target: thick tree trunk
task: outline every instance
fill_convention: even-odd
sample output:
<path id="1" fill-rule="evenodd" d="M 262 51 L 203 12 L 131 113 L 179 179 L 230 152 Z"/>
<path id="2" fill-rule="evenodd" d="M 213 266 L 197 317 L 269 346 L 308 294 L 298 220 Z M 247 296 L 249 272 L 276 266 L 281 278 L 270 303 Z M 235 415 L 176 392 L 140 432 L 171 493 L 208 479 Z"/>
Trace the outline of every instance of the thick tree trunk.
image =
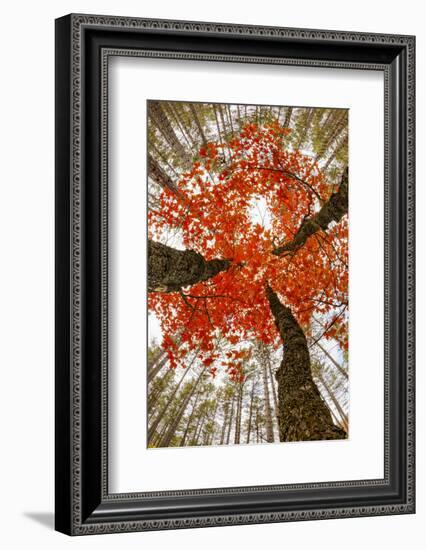
<path id="1" fill-rule="evenodd" d="M 267 295 L 272 313 L 283 343 L 284 352 L 281 364 L 276 374 L 278 382 L 279 419 L 280 441 L 326 440 L 331 439 L 343 439 L 347 437 L 346 432 L 333 424 L 331 414 L 312 378 L 309 353 L 306 338 L 302 330 L 290 309 L 282 304 L 274 291 L 268 285 Z"/>
<path id="2" fill-rule="evenodd" d="M 179 291 L 182 287 L 189 286 L 208 279 L 229 268 L 231 264 L 229 260 L 217 259 L 206 261 L 201 254 L 191 250 L 178 250 L 161 243 L 150 240 L 148 240 L 148 292 L 170 292 Z"/>

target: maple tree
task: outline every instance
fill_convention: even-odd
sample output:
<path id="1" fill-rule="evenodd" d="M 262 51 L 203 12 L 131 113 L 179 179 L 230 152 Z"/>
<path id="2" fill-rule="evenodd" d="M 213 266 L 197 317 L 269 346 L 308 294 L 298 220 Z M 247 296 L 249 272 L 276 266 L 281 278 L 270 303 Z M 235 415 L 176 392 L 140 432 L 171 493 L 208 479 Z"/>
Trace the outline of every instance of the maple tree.
<path id="1" fill-rule="evenodd" d="M 326 321 L 319 338 L 334 339 L 347 352 L 348 286 L 348 173 L 344 170 L 338 185 L 330 184 L 314 158 L 297 148 L 288 146 L 290 130 L 276 121 L 262 124 L 249 123 L 225 142 L 204 141 L 195 161 L 172 182 L 168 175 L 155 208 L 149 209 L 148 306 L 158 319 L 163 333 L 162 347 L 172 369 L 192 353 L 196 353 L 202 367 L 214 377 L 219 369 L 226 372 L 232 381 L 242 384 L 246 378 L 245 367 L 252 356 L 255 342 L 284 350 L 284 357 L 277 372 L 278 388 L 280 440 L 343 438 L 347 434 L 335 425 L 312 379 L 309 352 L 306 337 L 314 313 Z M 180 248 L 169 247 L 165 242 L 170 232 L 179 236 Z"/>

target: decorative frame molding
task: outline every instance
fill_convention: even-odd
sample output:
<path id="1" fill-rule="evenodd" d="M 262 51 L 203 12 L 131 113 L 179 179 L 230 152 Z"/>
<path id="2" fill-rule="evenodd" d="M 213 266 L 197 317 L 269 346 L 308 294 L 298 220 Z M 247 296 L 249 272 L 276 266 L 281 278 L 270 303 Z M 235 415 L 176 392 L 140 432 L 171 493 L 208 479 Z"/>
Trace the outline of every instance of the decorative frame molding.
<path id="1" fill-rule="evenodd" d="M 414 231 L 415 38 L 411 36 L 387 35 L 131 18 L 73 14 L 56 20 L 56 405 L 56 529 L 73 535 L 318 519 L 414 513 Z M 108 339 L 108 241 L 108 169 L 107 125 L 108 121 L 108 58 L 116 55 L 249 63 L 264 63 L 383 71 L 385 79 L 385 395 L 385 474 L 383 480 L 373 480 L 147 493 L 109 494 L 107 469 Z M 186 506 L 176 507 L 177 496 L 186 499 Z"/>

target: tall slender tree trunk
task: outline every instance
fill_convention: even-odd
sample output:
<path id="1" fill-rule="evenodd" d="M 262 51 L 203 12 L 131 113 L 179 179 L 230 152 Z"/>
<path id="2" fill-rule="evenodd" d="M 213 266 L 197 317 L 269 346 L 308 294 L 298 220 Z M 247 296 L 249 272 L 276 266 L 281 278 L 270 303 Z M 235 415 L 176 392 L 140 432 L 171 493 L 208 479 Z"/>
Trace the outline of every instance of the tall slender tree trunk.
<path id="1" fill-rule="evenodd" d="M 251 431 L 252 420 L 253 412 L 253 404 L 255 385 L 255 380 L 253 380 L 251 393 L 250 396 L 249 416 L 248 421 L 247 432 L 247 436 L 246 443 L 248 444 L 250 443 Z"/>
<path id="2" fill-rule="evenodd" d="M 218 138 L 220 142 L 223 142 L 220 128 L 219 119 L 216 106 L 215 104 L 213 107 L 213 109 L 215 116 L 217 130 L 218 134 Z M 223 148 L 222 153 L 222 154 L 224 162 L 226 162 L 226 158 L 225 151 Z"/>
<path id="3" fill-rule="evenodd" d="M 163 393 L 167 386 L 174 372 L 173 368 L 168 370 L 162 379 L 164 385 L 161 387 L 156 389 L 155 391 L 152 389 L 149 390 L 148 405 L 148 413 L 150 417 L 156 412 L 155 408 L 160 397 Z"/>
<path id="4" fill-rule="evenodd" d="M 167 114 L 163 108 L 163 103 L 156 101 L 150 101 L 148 105 L 148 114 L 172 149 L 181 160 L 185 167 L 189 166 L 192 160 L 190 155 L 178 138 L 168 117 Z"/>
<path id="5" fill-rule="evenodd" d="M 172 179 L 165 171 L 150 153 L 148 155 L 148 176 L 157 184 L 164 189 L 166 188 L 176 195 L 184 199 L 182 194 Z"/>
<path id="6" fill-rule="evenodd" d="M 148 359 L 148 370 L 152 369 L 162 358 L 165 354 L 165 352 L 161 347 L 157 349 L 154 355 L 151 359 Z"/>
<path id="7" fill-rule="evenodd" d="M 168 359 L 167 354 L 166 356 L 165 351 L 161 358 L 155 365 L 148 369 L 148 374 L 147 379 L 148 377 L 148 383 L 152 382 L 157 375 L 161 370 L 166 363 Z"/>
<path id="8" fill-rule="evenodd" d="M 148 441 L 150 441 L 157 428 L 159 424 L 163 418 L 172 402 L 173 402 L 174 398 L 182 384 L 191 366 L 193 361 L 192 361 L 190 366 L 185 368 L 184 372 L 168 399 L 165 405 L 158 415 L 157 417 L 149 427 L 148 432 Z"/>
<path id="9" fill-rule="evenodd" d="M 328 158 L 323 168 L 323 171 L 326 172 L 338 153 L 344 148 L 342 147 L 347 147 L 348 139 L 348 134 L 346 133 L 341 136 L 340 140 L 337 142 L 333 151 Z"/>
<path id="10" fill-rule="evenodd" d="M 155 447 L 156 447 L 163 437 L 167 429 L 167 423 L 163 422 L 159 431 L 154 434 L 151 441 L 148 443 L 151 445 Z"/>
<path id="11" fill-rule="evenodd" d="M 203 144 L 205 147 L 207 143 L 207 140 L 205 135 L 201 124 L 195 107 L 193 103 L 189 104 L 191 112 L 196 123 L 197 128 Z"/>
<path id="12" fill-rule="evenodd" d="M 201 422 L 196 440 L 195 445 L 198 445 L 202 436 L 204 427 L 206 422 L 206 413 L 203 413 L 202 417 Z M 203 442 L 203 439 L 202 440 Z"/>
<path id="13" fill-rule="evenodd" d="M 259 419 L 259 408 L 257 404 L 256 409 L 255 421 L 256 435 L 256 443 L 259 443 L 260 439 Z"/>
<path id="14" fill-rule="evenodd" d="M 232 423 L 234 414 L 234 405 L 235 395 L 232 396 L 231 406 L 228 424 L 228 429 L 227 433 L 226 444 L 229 445 L 231 432 L 232 427 Z"/>
<path id="15" fill-rule="evenodd" d="M 347 379 L 348 379 L 348 374 L 347 372 L 333 357 L 322 345 L 319 341 L 316 341 L 314 345 L 318 346 L 321 351 L 329 358 L 332 363 L 343 376 Z"/>
<path id="16" fill-rule="evenodd" d="M 202 421 L 202 415 L 200 414 L 198 418 L 197 423 L 195 428 L 193 437 L 191 442 L 190 445 L 196 445 L 198 441 L 199 433 L 199 428 Z"/>
<path id="17" fill-rule="evenodd" d="M 218 108 L 222 125 L 224 138 L 224 145 L 226 146 L 229 162 L 231 159 L 231 154 L 227 138 L 226 137 L 227 129 L 224 117 L 223 109 L 221 104 L 218 104 Z"/>
<path id="18" fill-rule="evenodd" d="M 269 377 L 272 389 L 274 407 L 273 408 L 273 417 L 274 423 L 273 421 L 274 432 L 279 441 L 279 414 L 278 397 L 275 385 L 276 383 L 276 379 L 273 374 L 271 366 L 268 370 L 269 372 Z"/>
<path id="19" fill-rule="evenodd" d="M 189 133 L 181 120 L 179 115 L 173 105 L 173 103 L 168 103 L 169 111 L 177 124 L 189 148 L 191 149 L 194 147 L 195 143 L 190 133 Z"/>
<path id="20" fill-rule="evenodd" d="M 309 109 L 307 114 L 306 123 L 305 121 L 304 127 L 297 144 L 296 149 L 300 149 L 305 143 L 307 139 L 310 129 L 314 112 L 314 109 Z"/>
<path id="21" fill-rule="evenodd" d="M 242 126 L 242 119 L 240 105 L 237 104 L 237 116 L 238 120 L 237 121 L 238 125 L 238 129 L 240 130 Z"/>
<path id="22" fill-rule="evenodd" d="M 268 379 L 268 375 L 267 364 L 265 354 L 264 344 L 262 342 L 259 346 L 261 362 L 262 364 L 262 374 L 264 393 L 265 408 L 266 426 L 266 432 L 267 436 L 266 438 L 268 442 L 274 442 L 273 422 L 272 417 L 272 410 L 270 401 L 270 397 Z"/>
<path id="23" fill-rule="evenodd" d="M 196 395 L 196 397 L 192 407 L 191 413 L 190 413 L 186 427 L 180 443 L 180 446 L 185 446 L 186 439 L 188 435 L 193 418 L 195 414 L 196 409 L 201 392 L 199 390 Z"/>
<path id="24" fill-rule="evenodd" d="M 293 109 L 292 107 L 288 107 L 286 110 L 285 119 L 283 125 L 285 128 L 289 128 L 290 127 L 291 115 L 292 115 Z"/>
<path id="25" fill-rule="evenodd" d="M 197 389 L 206 368 L 204 367 L 201 371 L 192 388 L 184 399 L 179 408 L 173 420 L 164 436 L 161 441 L 159 446 L 164 447 L 168 447 L 180 423 L 187 406 L 194 394 Z"/>
<path id="26" fill-rule="evenodd" d="M 241 425 L 242 406 L 243 396 L 243 383 L 240 383 L 238 391 L 237 411 L 236 415 L 235 430 L 234 441 L 235 445 L 240 443 Z"/>
<path id="27" fill-rule="evenodd" d="M 283 305 L 274 291 L 268 285 L 267 295 L 272 313 L 283 344 L 284 351 L 282 363 L 277 371 L 278 389 L 280 440 L 285 441 L 343 439 L 348 436 L 344 430 L 334 425 L 331 414 L 312 378 L 309 352 L 305 335 L 289 308 Z"/>
<path id="28" fill-rule="evenodd" d="M 342 422 L 342 424 L 346 432 L 348 431 L 348 418 L 337 399 L 334 393 L 324 378 L 318 367 L 315 374 L 322 386 L 323 386 L 338 412 Z"/>
<path id="29" fill-rule="evenodd" d="M 220 441 L 220 445 L 223 445 L 225 442 L 225 438 L 227 425 L 229 409 L 229 401 L 225 401 L 223 409 L 224 415 L 222 428 Z"/>
<path id="30" fill-rule="evenodd" d="M 265 360 L 266 360 L 268 375 L 268 383 L 270 383 L 272 389 L 273 405 L 273 427 L 276 426 L 279 432 L 278 416 L 279 416 L 278 402 L 278 398 L 275 384 L 276 384 L 272 370 L 270 356 L 268 348 L 264 345 Z"/>
<path id="31" fill-rule="evenodd" d="M 233 138 L 235 136 L 234 131 L 234 129 L 232 119 L 232 114 L 230 109 L 230 105 L 228 103 L 227 107 L 227 110 L 228 118 L 232 134 Z"/>
<path id="32" fill-rule="evenodd" d="M 212 430 L 207 442 L 208 445 L 212 445 L 216 431 L 216 416 L 218 408 L 218 401 L 216 401 L 216 402 L 212 418 Z"/>

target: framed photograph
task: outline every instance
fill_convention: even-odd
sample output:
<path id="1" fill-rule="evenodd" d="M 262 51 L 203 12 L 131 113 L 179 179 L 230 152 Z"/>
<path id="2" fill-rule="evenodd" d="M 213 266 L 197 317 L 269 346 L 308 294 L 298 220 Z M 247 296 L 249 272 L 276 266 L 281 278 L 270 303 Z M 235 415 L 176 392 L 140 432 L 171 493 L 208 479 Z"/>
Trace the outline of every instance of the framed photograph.
<path id="1" fill-rule="evenodd" d="M 56 530 L 73 535 L 414 513 L 414 240 L 415 38 L 407 36 L 71 14 L 56 22 Z"/>

